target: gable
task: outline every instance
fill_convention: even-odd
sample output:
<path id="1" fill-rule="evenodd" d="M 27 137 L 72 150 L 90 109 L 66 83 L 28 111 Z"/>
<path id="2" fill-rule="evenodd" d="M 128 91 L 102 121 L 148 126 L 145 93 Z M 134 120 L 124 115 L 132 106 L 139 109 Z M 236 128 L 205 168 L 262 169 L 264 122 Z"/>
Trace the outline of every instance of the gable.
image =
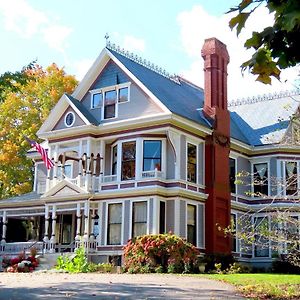
<path id="1" fill-rule="evenodd" d="M 53 196 L 59 196 L 74 195 L 79 194 L 79 192 L 75 190 L 68 186 L 64 186 L 64 187 L 52 195 Z"/>
<path id="2" fill-rule="evenodd" d="M 52 130 L 52 131 L 62 129 L 68 128 L 81 126 L 85 125 L 85 123 L 77 113 L 74 109 L 69 106 L 64 112 L 61 116 L 57 123 L 54 126 Z M 66 115 L 70 113 L 70 112 L 74 114 L 74 118 L 75 118 L 74 122 L 72 126 L 66 126 L 65 119 Z"/>
<path id="3" fill-rule="evenodd" d="M 97 121 L 99 123 L 107 123 L 117 121 L 124 120 L 157 114 L 164 113 L 163 109 L 156 104 L 135 82 L 131 79 L 110 59 L 107 64 L 86 93 L 81 102 L 82 104 Z M 96 91 L 100 91 L 104 94 L 104 91 L 117 89 L 122 86 L 128 86 L 129 92 L 129 101 L 127 102 L 117 104 L 118 106 L 116 114 L 116 118 L 108 119 L 107 120 L 103 119 L 103 113 L 102 111 L 103 107 L 91 108 L 92 94 Z"/>

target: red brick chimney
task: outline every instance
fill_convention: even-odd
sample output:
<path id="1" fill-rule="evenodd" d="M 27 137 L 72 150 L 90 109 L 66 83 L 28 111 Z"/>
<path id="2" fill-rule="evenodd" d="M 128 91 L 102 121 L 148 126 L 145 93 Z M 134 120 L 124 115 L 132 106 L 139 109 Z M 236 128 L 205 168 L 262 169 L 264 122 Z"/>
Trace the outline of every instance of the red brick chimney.
<path id="1" fill-rule="evenodd" d="M 230 225 L 230 215 L 231 207 L 230 203 L 231 199 L 229 181 L 229 162 L 230 140 L 230 116 L 227 107 L 227 66 L 229 62 L 229 56 L 225 45 L 214 37 L 206 40 L 202 49 L 202 56 L 204 60 L 205 86 L 204 115 L 213 120 L 213 134 L 206 137 L 205 148 L 205 180 L 206 192 L 209 196 L 206 202 L 205 210 L 206 214 L 205 220 L 206 226 L 206 254 L 213 254 L 220 253 L 227 254 L 231 253 L 231 246 L 230 239 L 223 234 L 225 233 L 218 228 L 224 228 Z"/>

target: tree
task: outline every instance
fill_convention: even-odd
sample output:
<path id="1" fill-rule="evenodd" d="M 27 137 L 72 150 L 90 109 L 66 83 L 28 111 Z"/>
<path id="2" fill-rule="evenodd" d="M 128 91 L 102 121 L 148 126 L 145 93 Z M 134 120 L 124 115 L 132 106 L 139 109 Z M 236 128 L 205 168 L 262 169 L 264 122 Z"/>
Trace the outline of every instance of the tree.
<path id="1" fill-rule="evenodd" d="M 280 79 L 281 70 L 295 66 L 300 63 L 300 38 L 300 0 L 242 0 L 239 5 L 230 9 L 229 12 L 238 13 L 230 20 L 229 25 L 231 29 L 235 28 L 238 36 L 244 27 L 249 16 L 253 14 L 258 7 L 265 4 L 270 13 L 274 13 L 274 20 L 273 25 L 265 28 L 259 32 L 253 32 L 251 37 L 247 39 L 244 45 L 247 49 L 253 48 L 255 51 L 251 58 L 240 66 L 243 71 L 248 68 L 253 75 L 258 75 L 257 80 L 267 84 L 271 84 L 271 76 Z"/>
<path id="2" fill-rule="evenodd" d="M 31 191 L 32 187 L 32 164 L 31 160 L 26 158 L 26 153 L 30 146 L 24 139 L 24 136 L 37 140 L 36 133 L 47 117 L 50 111 L 64 92 L 71 93 L 77 84 L 77 82 L 74 76 L 66 75 L 64 71 L 53 64 L 44 70 L 35 63 L 31 67 L 21 71 L 26 81 L 13 81 L 13 89 L 10 85 L 2 92 L 5 97 L 0 105 L 0 198 L 3 198 Z"/>
<path id="3" fill-rule="evenodd" d="M 11 92 L 17 92 L 19 91 L 21 86 L 25 85 L 29 79 L 28 74 L 27 76 L 28 71 L 32 69 L 34 66 L 35 62 L 34 61 L 30 63 L 27 66 L 23 67 L 21 71 L 17 71 L 13 73 L 9 71 L 6 72 L 1 75 L 0 76 L 0 102 L 3 102 L 7 94 Z"/>

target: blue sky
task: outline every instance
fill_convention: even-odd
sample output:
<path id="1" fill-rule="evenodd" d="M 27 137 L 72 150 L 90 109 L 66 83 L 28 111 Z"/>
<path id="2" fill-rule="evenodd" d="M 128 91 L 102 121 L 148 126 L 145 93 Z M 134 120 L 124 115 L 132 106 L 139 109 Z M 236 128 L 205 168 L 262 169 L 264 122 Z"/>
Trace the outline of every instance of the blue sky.
<path id="1" fill-rule="evenodd" d="M 239 65 L 251 55 L 242 48 L 243 34 L 238 40 L 235 33 L 228 28 L 228 20 L 230 16 L 224 14 L 230 7 L 239 4 L 238 0 L 139 0 L 116 0 L 112 1 L 90 0 L 53 0 L 49 1 L 27 0 L 0 0 L 0 25 L 1 45 L 0 72 L 20 70 L 23 66 L 36 59 L 44 67 L 54 62 L 65 69 L 67 73 L 74 74 L 80 80 L 105 45 L 104 35 L 108 33 L 111 41 L 163 67 L 171 73 L 177 73 L 198 84 L 203 87 L 203 64 L 201 56 L 201 48 L 205 38 L 215 36 L 227 44 L 231 60 L 229 68 L 229 98 L 245 97 L 290 88 L 297 73 L 297 70 L 289 70 L 285 76 L 289 79 L 288 85 L 283 85 L 274 81 L 273 87 L 266 87 L 259 83 L 255 83 L 255 78 L 246 74 L 243 79 L 240 72 Z M 259 24 L 264 25 L 269 23 L 271 19 L 262 9 L 253 20 L 249 20 L 249 27 L 245 31 L 244 36 Z"/>

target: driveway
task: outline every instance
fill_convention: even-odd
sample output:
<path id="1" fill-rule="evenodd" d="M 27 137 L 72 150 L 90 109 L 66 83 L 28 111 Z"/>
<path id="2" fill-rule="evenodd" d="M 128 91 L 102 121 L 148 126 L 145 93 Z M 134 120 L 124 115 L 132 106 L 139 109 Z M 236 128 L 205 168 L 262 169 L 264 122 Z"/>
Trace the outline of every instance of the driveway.
<path id="1" fill-rule="evenodd" d="M 111 299 L 115 300 L 128 299 L 206 299 L 243 299 L 243 297 L 237 294 L 232 286 L 227 284 L 199 277 L 161 274 L 139 274 L 135 275 L 123 274 L 75 274 L 49 273 L 0 273 L 0 300 L 6 300 L 65 299 L 91 300 L 94 299 Z"/>

